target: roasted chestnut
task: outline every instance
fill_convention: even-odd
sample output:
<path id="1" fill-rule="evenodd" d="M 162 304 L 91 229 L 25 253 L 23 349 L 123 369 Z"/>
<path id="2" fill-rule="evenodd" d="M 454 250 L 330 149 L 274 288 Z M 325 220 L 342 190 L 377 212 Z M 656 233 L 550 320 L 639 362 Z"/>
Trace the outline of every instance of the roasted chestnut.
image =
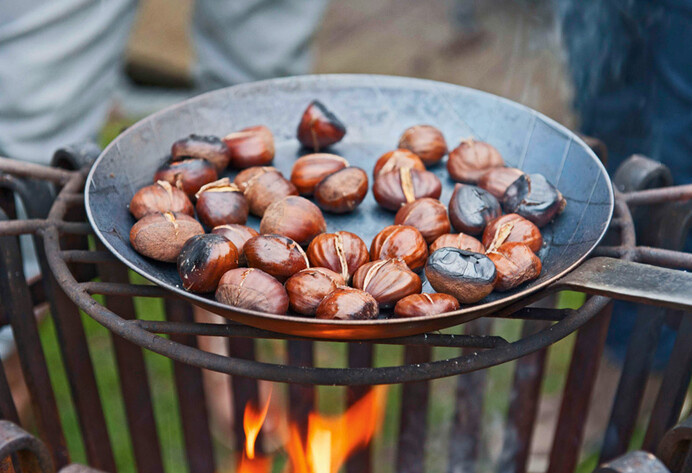
<path id="1" fill-rule="evenodd" d="M 215 291 L 220 279 L 228 271 L 238 266 L 238 252 L 235 246 L 231 241 L 220 235 L 211 234 L 195 235 L 186 241 L 177 259 L 177 265 L 178 273 L 182 281 L 183 288 L 192 292 L 203 293 Z"/>
<path id="2" fill-rule="evenodd" d="M 517 168 L 505 167 L 496 167 L 485 172 L 479 179 L 477 185 L 491 193 L 496 198 L 501 201 L 508 187 L 517 179 L 525 173 Z"/>
<path id="3" fill-rule="evenodd" d="M 306 147 L 318 151 L 340 141 L 346 133 L 346 129 L 342 122 L 319 101 L 315 100 L 309 104 L 309 105 L 303 114 L 297 130 L 297 137 L 301 144 Z"/>
<path id="4" fill-rule="evenodd" d="M 301 270 L 309 267 L 309 263 L 305 253 L 298 243 L 289 238 L 279 235 L 260 235 L 250 239 L 245 243 L 243 251 L 246 261 L 249 267 L 257 268 L 262 270 L 276 278 L 281 282 L 285 282 L 289 277 Z"/>
<path id="5" fill-rule="evenodd" d="M 285 286 L 289 299 L 289 304 L 292 310 L 300 314 L 314 316 L 318 306 L 327 295 L 338 287 L 346 284 L 342 276 L 326 268 L 308 268 L 298 272 L 292 276 L 286 281 Z"/>
<path id="6" fill-rule="evenodd" d="M 301 195 L 312 195 L 315 187 L 322 179 L 331 174 L 349 166 L 348 161 L 341 157 L 334 154 L 324 153 L 315 153 L 303 156 L 294 163 L 290 179 Z"/>
<path id="7" fill-rule="evenodd" d="M 273 203 L 287 196 L 298 195 L 296 188 L 291 182 L 287 180 L 277 171 L 262 172 L 246 183 L 246 187 L 244 193 L 249 205 L 250 212 L 255 215 L 262 217 L 266 209 Z"/>
<path id="8" fill-rule="evenodd" d="M 267 207 L 260 223 L 260 234 L 276 234 L 288 237 L 303 246 L 307 246 L 317 235 L 326 231 L 326 223 L 321 211 L 315 204 L 300 196 L 287 196 L 273 203 Z"/>
<path id="9" fill-rule="evenodd" d="M 435 251 L 430 255 L 425 268 L 425 274 L 430 284 L 436 291 L 454 296 L 459 302 L 467 304 L 476 302 L 482 299 L 492 292 L 497 273 L 495 266 L 491 260 L 485 255 L 449 247 L 444 247 Z"/>
<path id="10" fill-rule="evenodd" d="M 393 225 L 386 227 L 375 236 L 371 244 L 370 253 L 371 260 L 399 258 L 402 258 L 412 271 L 416 271 L 422 268 L 425 264 L 428 253 L 427 245 L 422 235 L 415 227 L 404 225 Z"/>
<path id="11" fill-rule="evenodd" d="M 472 138 L 462 140 L 458 147 L 451 151 L 447 163 L 447 169 L 453 180 L 475 184 L 485 172 L 492 168 L 504 166 L 504 162 L 498 150 L 488 143 L 477 141 Z"/>
<path id="12" fill-rule="evenodd" d="M 554 186 L 541 174 L 531 174 L 521 176 L 508 187 L 503 198 L 502 204 L 506 213 L 516 213 L 536 224 L 540 228 L 547 224 L 563 211 L 566 205 L 566 201 L 558 189 Z"/>
<path id="13" fill-rule="evenodd" d="M 440 248 L 447 247 L 451 247 L 478 253 L 485 253 L 485 246 L 477 239 L 469 235 L 462 233 L 457 234 L 445 234 L 438 237 L 429 247 L 430 254 Z"/>
<path id="14" fill-rule="evenodd" d="M 456 184 L 455 188 L 449 203 L 449 215 L 452 225 L 457 231 L 473 235 L 481 234 L 488 222 L 498 217 L 502 214 L 502 209 L 498 201 L 487 191 L 475 186 L 462 184 Z"/>
<path id="15" fill-rule="evenodd" d="M 236 185 L 231 183 L 227 177 L 202 186 L 196 195 L 197 200 L 196 205 L 197 215 L 204 225 L 210 228 L 226 224 L 243 224 L 247 221 L 249 209 L 248 203 L 246 198 Z"/>
<path id="16" fill-rule="evenodd" d="M 180 213 L 165 212 L 148 214 L 136 222 L 131 228 L 129 237 L 132 247 L 140 254 L 159 261 L 170 262 L 175 262 L 183 246 L 188 239 L 196 235 L 203 234 L 204 230 L 198 221 L 186 214 Z"/>
<path id="17" fill-rule="evenodd" d="M 352 233 L 344 231 L 339 231 L 334 233 L 326 233 L 318 235 L 309 245 L 307 251 L 307 255 L 311 265 L 314 267 L 323 267 L 328 268 L 340 274 L 344 279 L 348 283 L 353 275 L 359 267 L 368 262 L 370 258 L 367 247 L 361 238 Z"/>
<path id="18" fill-rule="evenodd" d="M 446 208 L 439 200 L 431 198 L 422 198 L 410 203 L 403 205 L 396 214 L 394 222 L 397 225 L 409 225 L 418 229 L 425 239 L 426 243 L 430 244 L 443 234 L 450 232 L 451 227 Z"/>
<path id="19" fill-rule="evenodd" d="M 502 292 L 512 289 L 528 281 L 535 279 L 539 276 L 542 269 L 542 264 L 540 260 L 532 250 L 525 244 L 518 242 L 509 242 L 491 250 L 486 254 L 494 264 L 497 272 L 497 278 L 495 284 L 495 289 Z"/>
<path id="20" fill-rule="evenodd" d="M 271 131 L 266 126 L 260 125 L 246 128 L 226 135 L 223 140 L 228 147 L 230 151 L 231 158 L 230 162 L 231 166 L 238 168 L 246 168 L 254 166 L 262 166 L 272 161 L 275 152 L 274 139 Z"/>
<path id="21" fill-rule="evenodd" d="M 389 210 L 398 211 L 403 204 L 412 202 L 417 199 L 425 197 L 439 198 L 441 193 L 441 183 L 438 177 L 431 172 L 414 170 L 407 168 L 402 168 L 396 171 L 392 171 L 385 173 L 380 173 L 376 179 L 373 186 L 373 194 L 377 202 L 383 207 Z"/>
<path id="22" fill-rule="evenodd" d="M 353 211 L 362 202 L 366 195 L 368 190 L 368 180 L 367 173 L 359 167 L 348 167 L 327 176 L 315 186 L 314 195 L 315 201 L 320 208 L 326 211 L 334 213 L 345 213 Z"/>
<path id="23" fill-rule="evenodd" d="M 370 294 L 364 291 L 346 286 L 342 286 L 328 294 L 322 301 L 317 308 L 316 313 L 316 318 L 321 319 L 352 320 L 364 320 L 375 319 L 379 314 L 378 304 Z"/>
<path id="24" fill-rule="evenodd" d="M 405 168 L 414 169 L 420 171 L 425 171 L 426 169 L 424 164 L 420 157 L 407 149 L 399 149 L 383 154 L 376 162 L 373 171 L 373 178 L 376 179 L 381 174 Z"/>
<path id="25" fill-rule="evenodd" d="M 447 145 L 443 135 L 438 129 L 430 125 L 416 125 L 405 130 L 400 139 L 398 144 L 399 148 L 408 149 L 420 157 L 424 164 L 430 166 L 440 161 L 447 152 Z"/>
<path id="26" fill-rule="evenodd" d="M 215 300 L 228 305 L 244 309 L 277 314 L 285 314 L 288 309 L 289 302 L 287 293 L 283 285 L 272 276 L 256 268 L 236 268 L 225 273 L 219 282 L 215 295 Z"/>
<path id="27" fill-rule="evenodd" d="M 234 184 L 238 186 L 241 191 L 244 192 L 248 186 L 249 183 L 255 178 L 264 173 L 267 173 L 273 171 L 281 173 L 277 168 L 270 166 L 255 166 L 243 170 L 238 173 L 234 179 Z"/>
<path id="28" fill-rule="evenodd" d="M 353 276 L 353 287 L 363 290 L 371 294 L 382 308 L 392 307 L 401 299 L 411 294 L 421 293 L 422 283 L 420 278 L 417 274 L 410 270 L 406 263 L 400 258 L 383 260 L 373 261 L 360 267 Z"/>
<path id="29" fill-rule="evenodd" d="M 489 252 L 492 247 L 498 247 L 506 242 L 518 242 L 526 244 L 534 253 L 538 253 L 541 248 L 543 241 L 540 231 L 537 226 L 530 221 L 517 214 L 507 214 L 490 221 L 487 225 L 483 234 L 483 243 Z"/>
<path id="30" fill-rule="evenodd" d="M 212 233 L 222 235 L 233 243 L 237 248 L 239 255 L 239 263 L 244 265 L 246 263 L 244 259 L 243 249 L 246 242 L 251 238 L 260 234 L 254 229 L 244 225 L 234 224 L 225 224 L 213 228 Z"/>
<path id="31" fill-rule="evenodd" d="M 456 298 L 450 295 L 441 293 L 435 293 L 429 294 L 426 293 L 422 294 L 412 294 L 398 301 L 394 308 L 394 314 L 398 317 L 415 317 L 436 315 L 454 311 L 459 309 L 460 305 Z"/>
<path id="32" fill-rule="evenodd" d="M 216 169 L 213 164 L 203 159 L 194 158 L 171 162 L 165 164 L 158 169 L 154 176 L 154 181 L 166 181 L 184 192 L 189 196 L 193 196 L 204 185 L 218 179 L 218 175 Z"/>
<path id="33" fill-rule="evenodd" d="M 194 207 L 185 193 L 179 189 L 174 187 L 169 183 L 165 181 L 157 181 L 156 183 L 142 188 L 136 192 L 130 202 L 129 209 L 133 216 L 138 220 L 148 214 L 166 212 L 183 213 L 193 217 L 194 213 Z"/>
<path id="34" fill-rule="evenodd" d="M 177 161 L 189 158 L 200 158 L 206 160 L 214 165 L 218 173 L 222 172 L 229 164 L 231 155 L 228 146 L 218 137 L 209 135 L 205 136 L 201 135 L 192 134 L 173 143 L 171 149 L 171 156 L 173 161 Z"/>

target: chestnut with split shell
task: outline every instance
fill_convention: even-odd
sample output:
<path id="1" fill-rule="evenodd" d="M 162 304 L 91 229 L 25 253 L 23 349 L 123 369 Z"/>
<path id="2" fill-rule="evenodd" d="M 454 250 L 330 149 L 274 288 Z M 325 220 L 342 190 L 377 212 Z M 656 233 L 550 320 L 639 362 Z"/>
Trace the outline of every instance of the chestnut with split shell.
<path id="1" fill-rule="evenodd" d="M 401 299 L 411 294 L 421 293 L 422 287 L 422 282 L 419 276 L 408 268 L 405 262 L 399 258 L 393 259 L 373 261 L 362 266 L 355 273 L 353 279 L 353 287 L 363 290 L 371 294 L 382 308 L 393 307 Z"/>
<path id="2" fill-rule="evenodd" d="M 398 144 L 399 148 L 408 149 L 417 155 L 428 166 L 435 164 L 441 160 L 447 152 L 447 145 L 443 135 L 438 129 L 430 125 L 416 125 L 405 130 L 400 139 Z"/>
<path id="3" fill-rule="evenodd" d="M 262 174 L 267 173 L 273 171 L 281 174 L 277 168 L 270 166 L 255 166 L 242 170 L 238 173 L 234 179 L 233 183 L 244 193 L 250 182 L 257 177 Z"/>
<path id="4" fill-rule="evenodd" d="M 554 186 L 541 174 L 532 174 L 521 176 L 508 187 L 503 198 L 502 204 L 506 213 L 516 213 L 536 224 L 539 228 L 544 226 L 552 220 L 563 211 L 566 205 L 566 201 L 558 189 Z"/>
<path id="5" fill-rule="evenodd" d="M 212 233 L 221 235 L 231 241 L 237 248 L 239 255 L 239 263 L 243 265 L 246 264 L 244 257 L 243 250 L 245 244 L 249 239 L 259 235 L 257 231 L 250 227 L 238 224 L 225 224 L 213 228 Z"/>
<path id="6" fill-rule="evenodd" d="M 426 169 L 424 164 L 420 157 L 409 150 L 405 149 L 397 149 L 384 154 L 377 160 L 373 170 L 373 178 L 376 179 L 382 174 L 404 168 L 414 169 L 420 171 L 425 171 Z"/>
<path id="7" fill-rule="evenodd" d="M 222 276 L 228 271 L 238 266 L 238 252 L 234 244 L 223 236 L 214 234 L 196 235 L 186 241 L 177 259 L 177 268 L 184 289 L 192 292 L 203 293 L 215 291 Z"/>
<path id="8" fill-rule="evenodd" d="M 477 235 L 482 233 L 487 223 L 501 215 L 502 211 L 500 204 L 490 193 L 476 186 L 461 184 L 456 184 L 455 188 L 449 203 L 449 215 L 452 225 L 457 231 L 473 235 Z"/>
<path id="9" fill-rule="evenodd" d="M 348 284 L 355 271 L 370 260 L 370 256 L 366 245 L 361 238 L 353 233 L 344 231 L 339 231 L 334 233 L 327 233 L 321 234 L 314 238 L 308 247 L 307 254 L 311 266 L 328 268 L 340 274 Z"/>
<path id="10" fill-rule="evenodd" d="M 338 287 L 346 284 L 342 276 L 326 268 L 318 268 L 304 269 L 293 275 L 286 281 L 285 286 L 289 299 L 289 304 L 292 310 L 300 314 L 305 315 L 314 316 L 318 306 L 327 295 Z"/>
<path id="11" fill-rule="evenodd" d="M 187 137 L 174 142 L 171 148 L 171 157 L 172 161 L 178 161 L 190 158 L 197 158 L 204 159 L 214 165 L 218 173 L 222 172 L 228 165 L 231 157 L 229 148 L 218 136 L 192 134 Z"/>
<path id="12" fill-rule="evenodd" d="M 294 163 L 291 174 L 290 180 L 295 186 L 301 195 L 312 195 L 315 188 L 325 177 L 349 166 L 349 163 L 343 158 L 334 154 L 326 153 L 313 153 L 301 157 Z"/>
<path id="13" fill-rule="evenodd" d="M 248 266 L 260 269 L 264 271 L 277 279 L 281 282 L 285 282 L 289 277 L 301 270 L 309 267 L 309 263 L 305 253 L 298 243 L 291 239 L 280 235 L 260 235 L 250 239 L 245 243 L 243 253 Z"/>
<path id="14" fill-rule="evenodd" d="M 260 173 L 245 183 L 245 189 L 244 194 L 248 202 L 250 212 L 257 216 L 262 217 L 267 208 L 273 203 L 285 197 L 298 194 L 297 190 L 293 184 L 287 180 L 278 171 L 271 171 Z"/>
<path id="15" fill-rule="evenodd" d="M 489 222 L 484 231 L 483 236 L 483 243 L 489 252 L 494 247 L 498 247 L 506 242 L 518 242 L 526 244 L 534 253 L 538 253 L 542 246 L 543 240 L 541 233 L 537 226 L 530 221 L 517 214 L 506 214 Z"/>
<path id="16" fill-rule="evenodd" d="M 497 271 L 497 279 L 495 283 L 495 289 L 500 292 L 512 289 L 528 281 L 535 279 L 540 275 L 542 268 L 542 264 L 540 260 L 532 250 L 525 244 L 518 242 L 509 242 L 491 250 L 487 254 L 494 264 Z"/>
<path id="17" fill-rule="evenodd" d="M 307 246 L 317 235 L 326 232 L 326 223 L 321 211 L 315 204 L 300 196 L 287 196 L 269 205 L 263 215 L 260 225 L 260 233 L 283 235 L 290 238 L 303 246 Z"/>
<path id="18" fill-rule="evenodd" d="M 477 186 L 486 190 L 492 194 L 497 199 L 501 201 L 508 187 L 517 179 L 525 173 L 517 168 L 505 167 L 497 167 L 489 170 L 482 175 L 478 181 Z"/>
<path id="19" fill-rule="evenodd" d="M 192 158 L 179 161 L 171 162 L 165 164 L 157 170 L 154 177 L 154 181 L 165 181 L 185 192 L 189 196 L 194 196 L 202 186 L 218 179 L 218 175 L 216 169 L 212 163 L 203 159 L 197 158 Z"/>
<path id="20" fill-rule="evenodd" d="M 431 253 L 440 248 L 447 247 L 456 248 L 482 254 L 486 251 L 485 246 L 477 239 L 469 235 L 463 233 L 453 234 L 449 234 L 440 235 L 430 246 L 429 250 Z"/>
<path id="21" fill-rule="evenodd" d="M 165 181 L 157 181 L 156 183 L 144 187 L 137 191 L 131 200 L 129 210 L 136 219 L 140 219 L 148 214 L 166 212 L 183 213 L 194 217 L 194 208 L 188 197 L 184 192 Z"/>
<path id="22" fill-rule="evenodd" d="M 346 286 L 342 286 L 328 294 L 317 307 L 316 316 L 319 319 L 348 320 L 368 320 L 377 318 L 379 311 L 378 305 L 375 299 L 368 293 L 364 291 Z"/>
<path id="23" fill-rule="evenodd" d="M 397 225 L 409 225 L 418 229 L 429 245 L 442 235 L 450 232 L 451 226 L 447 213 L 447 209 L 439 200 L 431 198 L 422 198 L 410 203 L 403 205 L 398 211 L 393 222 Z"/>
<path id="24" fill-rule="evenodd" d="M 468 304 L 478 302 L 492 292 L 497 274 L 495 266 L 488 256 L 454 248 L 444 247 L 433 252 L 428 259 L 425 269 L 426 277 L 435 291 L 451 295 L 461 303 Z"/>
<path id="25" fill-rule="evenodd" d="M 398 317 L 416 317 L 437 315 L 458 310 L 460 306 L 456 298 L 450 295 L 441 293 L 435 293 L 429 294 L 425 293 L 423 294 L 412 294 L 398 301 L 394 308 L 394 314 Z"/>
<path id="26" fill-rule="evenodd" d="M 342 122 L 318 100 L 313 100 L 306 109 L 303 114 L 297 130 L 297 137 L 301 144 L 306 147 L 318 151 L 339 142 L 346 135 L 346 128 Z"/>
<path id="27" fill-rule="evenodd" d="M 130 230 L 129 239 L 132 246 L 138 253 L 158 261 L 169 262 L 175 262 L 183 246 L 188 239 L 196 235 L 203 234 L 204 230 L 198 221 L 186 214 L 166 212 L 149 214 L 136 222 Z"/>
<path id="28" fill-rule="evenodd" d="M 368 180 L 367 173 L 359 167 L 348 167 L 335 172 L 327 176 L 318 183 L 314 190 L 314 195 L 315 201 L 320 208 L 331 213 L 345 213 L 352 212 L 362 202 L 366 195 L 368 190 Z"/>
<path id="29" fill-rule="evenodd" d="M 204 225 L 211 228 L 226 224 L 243 224 L 247 221 L 249 210 L 249 206 L 246 198 L 236 185 L 231 183 L 227 177 L 202 186 L 196 195 L 196 206 L 197 215 Z"/>
<path id="30" fill-rule="evenodd" d="M 401 168 L 397 170 L 379 174 L 374 183 L 373 188 L 373 194 L 376 201 L 383 207 L 389 210 L 398 211 L 403 204 L 410 203 L 420 198 L 429 197 L 436 199 L 440 197 L 442 187 L 439 178 L 431 172 L 414 170 L 407 168 Z"/>
<path id="31" fill-rule="evenodd" d="M 476 140 L 472 138 L 468 138 L 461 141 L 459 145 L 449 153 L 449 158 L 447 162 L 447 168 L 450 175 L 454 180 L 473 184 L 477 183 L 482 175 L 490 169 L 504 166 L 504 161 L 496 148 L 488 143 Z"/>
<path id="32" fill-rule="evenodd" d="M 265 126 L 260 125 L 258 126 L 252 126 L 226 135 L 223 139 L 224 143 L 229 147 L 231 158 L 230 165 L 234 167 L 243 169 L 254 166 L 262 166 L 272 161 L 275 153 L 274 140 L 272 132 Z"/>
<path id="33" fill-rule="evenodd" d="M 421 269 L 425 265 L 428 254 L 428 249 L 425 240 L 419 231 L 415 227 L 404 225 L 392 225 L 385 228 L 376 235 L 371 244 L 370 253 L 371 260 L 399 258 L 402 258 L 411 270 L 416 271 Z"/>
<path id="34" fill-rule="evenodd" d="M 226 305 L 244 309 L 277 314 L 284 314 L 288 311 L 289 301 L 287 293 L 283 285 L 272 276 L 256 268 L 236 268 L 225 273 L 219 282 L 215 295 L 216 300 Z"/>

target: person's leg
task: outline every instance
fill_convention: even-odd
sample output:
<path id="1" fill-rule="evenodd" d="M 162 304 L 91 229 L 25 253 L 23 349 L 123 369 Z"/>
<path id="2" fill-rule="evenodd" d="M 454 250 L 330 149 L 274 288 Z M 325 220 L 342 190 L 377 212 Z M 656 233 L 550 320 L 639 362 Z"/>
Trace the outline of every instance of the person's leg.
<path id="1" fill-rule="evenodd" d="M 311 40 L 320 23 L 329 0 L 250 0 L 227 2 L 220 2 L 213 0 L 196 0 L 192 30 L 197 59 L 195 74 L 198 84 L 204 91 L 237 83 L 281 76 L 310 73 L 310 46 Z"/>
<path id="2" fill-rule="evenodd" d="M 127 39 L 134 17 L 136 0 L 3 0 L 0 4 L 0 154 L 18 159 L 43 163 L 48 163 L 54 150 L 61 146 L 87 139 L 94 139 L 102 126 L 110 105 L 111 96 L 117 80 Z"/>

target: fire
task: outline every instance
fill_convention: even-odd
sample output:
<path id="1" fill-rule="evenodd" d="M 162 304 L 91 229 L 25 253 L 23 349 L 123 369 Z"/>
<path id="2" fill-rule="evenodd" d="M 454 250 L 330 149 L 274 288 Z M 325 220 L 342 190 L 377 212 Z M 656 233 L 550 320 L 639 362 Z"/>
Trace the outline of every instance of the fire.
<path id="1" fill-rule="evenodd" d="M 266 418 L 271 398 L 271 390 L 262 409 L 260 410 L 255 407 L 252 402 L 247 404 L 244 413 L 243 423 L 246 440 L 245 453 L 250 460 L 254 459 L 255 455 L 255 443 L 260 430 Z"/>

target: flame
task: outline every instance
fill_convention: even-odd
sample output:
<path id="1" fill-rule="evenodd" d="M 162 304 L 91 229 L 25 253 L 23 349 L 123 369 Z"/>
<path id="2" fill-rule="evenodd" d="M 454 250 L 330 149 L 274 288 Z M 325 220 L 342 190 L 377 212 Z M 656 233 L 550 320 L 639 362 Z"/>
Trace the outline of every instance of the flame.
<path id="1" fill-rule="evenodd" d="M 243 423 L 246 440 L 245 453 L 250 460 L 254 459 L 255 455 L 255 443 L 260 430 L 266 418 L 271 398 L 271 391 L 270 391 L 267 399 L 261 410 L 260 410 L 251 402 L 247 404 L 244 413 Z"/>

